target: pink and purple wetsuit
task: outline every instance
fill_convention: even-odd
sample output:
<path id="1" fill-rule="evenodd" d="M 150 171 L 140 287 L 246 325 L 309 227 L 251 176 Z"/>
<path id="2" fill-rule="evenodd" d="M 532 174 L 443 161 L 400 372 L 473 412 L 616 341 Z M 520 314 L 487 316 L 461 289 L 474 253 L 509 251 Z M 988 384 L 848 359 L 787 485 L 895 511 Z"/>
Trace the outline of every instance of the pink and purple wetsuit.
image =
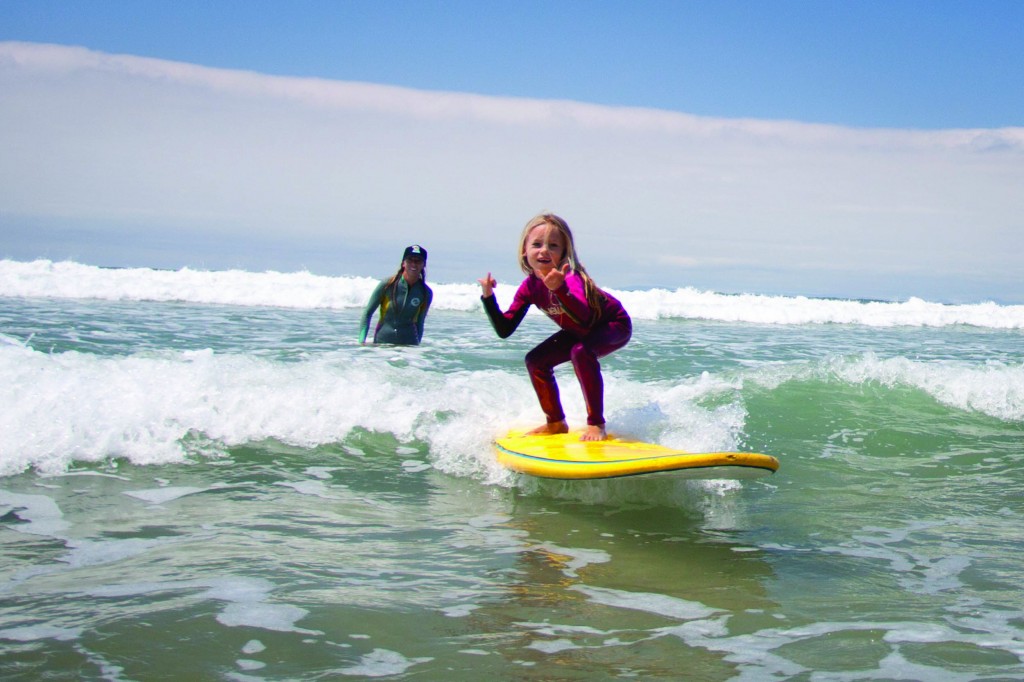
<path id="1" fill-rule="evenodd" d="M 605 423 L 603 411 L 603 381 L 598 359 L 626 345 L 631 336 L 631 320 L 619 300 L 601 291 L 600 314 L 596 318 L 586 299 L 583 279 L 574 271 L 567 275 L 565 285 L 557 291 L 551 292 L 541 279 L 531 274 L 522 283 L 516 292 L 512 304 L 506 312 L 501 311 L 494 296 L 482 298 L 485 310 L 499 337 L 506 338 L 514 332 L 533 304 L 553 320 L 561 329 L 529 352 L 525 359 L 527 369 L 548 423 L 563 421 L 565 417 L 561 404 L 553 370 L 555 366 L 571 360 L 585 399 L 588 425 L 600 426 Z"/>

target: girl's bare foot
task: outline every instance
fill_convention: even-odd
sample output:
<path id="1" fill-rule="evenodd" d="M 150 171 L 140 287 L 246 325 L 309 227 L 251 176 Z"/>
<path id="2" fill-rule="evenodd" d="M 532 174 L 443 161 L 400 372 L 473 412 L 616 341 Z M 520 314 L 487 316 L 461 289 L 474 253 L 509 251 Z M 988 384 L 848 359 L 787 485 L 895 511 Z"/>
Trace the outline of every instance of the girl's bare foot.
<path id="1" fill-rule="evenodd" d="M 580 438 L 581 441 L 599 441 L 606 440 L 608 437 L 604 425 L 600 425 L 596 426 L 592 425 L 588 425 L 581 435 Z"/>
<path id="2" fill-rule="evenodd" d="M 569 430 L 567 423 L 563 420 L 558 422 L 553 422 L 547 423 L 528 432 L 524 435 L 551 435 L 567 433 Z"/>

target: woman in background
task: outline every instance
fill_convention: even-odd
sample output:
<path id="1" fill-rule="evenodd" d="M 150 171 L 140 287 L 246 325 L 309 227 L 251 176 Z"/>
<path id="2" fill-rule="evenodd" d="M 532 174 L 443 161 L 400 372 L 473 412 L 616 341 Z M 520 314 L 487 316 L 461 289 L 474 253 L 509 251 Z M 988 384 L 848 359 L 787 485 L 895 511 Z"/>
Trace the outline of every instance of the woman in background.
<path id="1" fill-rule="evenodd" d="M 432 301 L 432 291 L 426 283 L 426 269 L 427 251 L 419 245 L 411 245 L 405 249 L 400 267 L 395 275 L 379 283 L 372 294 L 363 312 L 359 338 L 360 344 L 365 344 L 369 329 L 370 321 L 375 311 L 380 307 L 380 313 L 373 337 L 373 343 L 381 344 L 418 345 L 422 340 L 425 318 Z"/>

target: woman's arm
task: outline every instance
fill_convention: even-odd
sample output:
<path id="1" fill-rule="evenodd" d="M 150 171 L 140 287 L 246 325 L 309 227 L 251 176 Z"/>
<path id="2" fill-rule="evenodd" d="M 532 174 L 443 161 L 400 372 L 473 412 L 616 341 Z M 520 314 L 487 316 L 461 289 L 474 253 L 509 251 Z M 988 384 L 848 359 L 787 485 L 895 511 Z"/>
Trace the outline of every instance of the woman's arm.
<path id="1" fill-rule="evenodd" d="M 368 333 L 370 321 L 374 313 L 380 304 L 386 282 L 382 280 L 377 286 L 371 295 L 369 300 L 363 312 L 360 326 L 359 343 L 364 344 Z"/>
<path id="2" fill-rule="evenodd" d="M 425 302 L 417 319 L 417 343 L 421 342 L 423 337 L 425 324 L 425 319 L 431 304 L 433 295 L 431 288 L 424 283 L 423 284 L 425 292 Z"/>

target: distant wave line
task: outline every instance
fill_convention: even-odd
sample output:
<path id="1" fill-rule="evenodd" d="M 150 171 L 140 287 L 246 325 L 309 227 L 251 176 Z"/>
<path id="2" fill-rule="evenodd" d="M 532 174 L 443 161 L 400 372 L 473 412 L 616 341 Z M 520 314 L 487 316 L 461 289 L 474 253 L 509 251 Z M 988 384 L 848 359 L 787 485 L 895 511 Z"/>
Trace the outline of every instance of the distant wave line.
<path id="1" fill-rule="evenodd" d="M 107 268 L 66 261 L 38 260 L 27 262 L 0 259 L 0 297 L 9 297 L 168 302 L 313 309 L 363 308 L 378 280 L 370 277 L 314 275 L 308 272 L 254 272 L 239 270 L 209 271 L 192 269 L 162 270 L 147 268 Z M 657 288 L 629 291 L 608 290 L 623 302 L 635 320 L 688 319 L 773 325 L 846 324 L 878 327 L 963 325 L 999 329 L 1024 329 L 1024 305 L 1002 305 L 992 302 L 952 305 L 913 298 L 899 302 L 872 301 L 749 294 L 725 294 L 685 287 L 672 290 Z M 479 287 L 474 283 L 432 283 L 435 310 L 480 312 Z M 510 302 L 514 285 L 500 285 L 495 289 L 500 301 Z"/>

